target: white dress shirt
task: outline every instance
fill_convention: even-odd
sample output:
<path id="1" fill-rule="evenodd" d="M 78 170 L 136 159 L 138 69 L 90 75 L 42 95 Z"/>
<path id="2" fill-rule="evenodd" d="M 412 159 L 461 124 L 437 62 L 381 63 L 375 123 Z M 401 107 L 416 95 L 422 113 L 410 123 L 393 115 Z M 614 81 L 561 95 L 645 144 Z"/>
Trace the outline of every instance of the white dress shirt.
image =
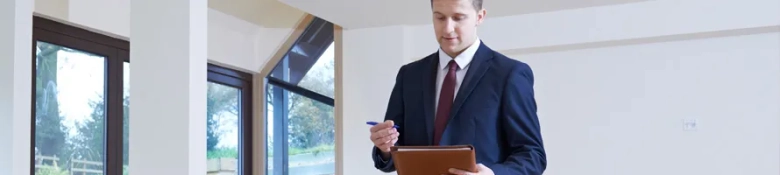
<path id="1" fill-rule="evenodd" d="M 453 97 L 453 101 L 458 93 L 467 71 L 468 71 L 470 63 L 473 59 L 473 58 L 481 43 L 479 37 L 471 45 L 460 54 L 454 58 L 453 58 L 448 55 L 443 51 L 440 48 L 438 52 L 439 58 L 439 63 L 437 75 L 436 86 L 436 96 L 435 107 L 434 111 L 438 110 L 439 99 L 443 82 L 445 77 L 449 71 L 448 66 L 449 62 L 454 59 L 457 64 L 459 68 L 456 72 L 456 79 L 455 92 Z"/>

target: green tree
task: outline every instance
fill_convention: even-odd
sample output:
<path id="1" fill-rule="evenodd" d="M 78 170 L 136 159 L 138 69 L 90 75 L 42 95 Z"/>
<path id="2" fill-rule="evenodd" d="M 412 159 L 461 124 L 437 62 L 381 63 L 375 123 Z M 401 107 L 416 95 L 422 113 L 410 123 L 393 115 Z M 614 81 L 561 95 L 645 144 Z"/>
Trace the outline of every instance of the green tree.
<path id="1" fill-rule="evenodd" d="M 296 94 L 290 94 L 289 120 L 289 130 L 291 143 L 290 147 L 305 149 L 309 149 L 324 145 L 332 145 L 335 138 L 334 118 L 333 107 Z M 299 86 L 304 87 L 312 91 L 317 92 L 329 97 L 333 97 L 334 87 L 334 61 L 331 59 L 325 62 L 321 67 L 316 66 L 311 69 L 303 79 L 299 82 Z"/>
<path id="2" fill-rule="evenodd" d="M 128 165 L 129 163 L 129 102 L 130 99 L 128 94 L 123 100 L 123 159 L 124 165 Z"/>
<path id="3" fill-rule="evenodd" d="M 37 150 L 37 154 L 47 156 L 56 156 L 60 158 L 58 164 L 63 165 L 67 162 L 68 154 L 65 140 L 66 136 L 67 128 L 62 125 L 63 118 L 60 114 L 57 93 L 57 82 L 58 60 L 58 52 L 65 49 L 59 46 L 41 42 L 37 42 L 35 89 L 35 146 Z"/>
<path id="4" fill-rule="evenodd" d="M 207 86 L 207 151 L 212 152 L 217 150 L 216 146 L 218 145 L 222 131 L 219 130 L 219 126 L 223 123 L 216 117 L 225 112 L 238 116 L 238 97 L 239 93 L 237 89 L 229 86 L 209 82 Z"/>
<path id="5" fill-rule="evenodd" d="M 73 158 L 91 161 L 103 161 L 104 149 L 105 113 L 105 104 L 101 95 L 94 101 L 90 101 L 90 105 L 93 110 L 88 119 L 78 122 L 77 131 L 78 134 L 71 138 L 71 147 L 73 149 Z"/>

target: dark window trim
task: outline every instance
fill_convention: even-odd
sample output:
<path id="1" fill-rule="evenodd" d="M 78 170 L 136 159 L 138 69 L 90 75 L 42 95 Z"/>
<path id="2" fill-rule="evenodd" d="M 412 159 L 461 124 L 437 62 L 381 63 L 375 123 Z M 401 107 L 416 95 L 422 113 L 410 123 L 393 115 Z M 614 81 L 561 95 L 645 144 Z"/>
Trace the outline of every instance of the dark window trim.
<path id="1" fill-rule="evenodd" d="M 331 44 L 335 35 L 333 32 L 333 24 L 325 20 L 315 17 L 308 25 L 300 36 L 296 39 L 294 44 L 287 51 L 284 57 L 274 64 L 274 68 L 265 78 L 266 85 L 263 90 L 268 94 L 262 98 L 266 109 L 270 109 L 269 103 L 273 105 L 274 115 L 264 114 L 266 120 L 269 118 L 274 118 L 274 131 L 265 131 L 274 135 L 273 146 L 273 150 L 268 149 L 269 139 L 264 144 L 266 154 L 270 151 L 274 152 L 272 159 L 264 158 L 267 162 L 273 162 L 273 167 L 269 167 L 267 163 L 263 166 L 265 174 L 282 175 L 289 175 L 288 146 L 288 130 L 289 120 L 288 116 L 289 96 L 292 93 L 314 100 L 333 107 L 335 102 L 334 98 L 318 93 L 297 85 L 297 83 L 305 74 L 300 77 L 290 77 L 291 72 L 289 67 L 290 63 L 290 56 L 302 41 L 314 43 L 311 48 L 307 49 L 303 48 L 297 48 L 297 51 L 303 51 L 311 59 L 318 59 Z M 307 65 L 306 72 L 312 67 L 316 60 L 312 60 L 311 65 Z M 268 168 L 273 168 L 275 172 L 269 172 Z M 292 82 L 284 81 L 290 79 L 297 79 Z M 269 96 L 274 97 L 269 100 Z"/>
<path id="2" fill-rule="evenodd" d="M 272 72 L 283 67 L 287 69 L 285 74 L 285 78 L 281 79 L 292 84 L 297 84 L 304 78 L 306 73 L 310 71 L 314 64 L 319 60 L 321 56 L 328 48 L 334 40 L 334 25 L 326 20 L 316 17 L 314 17 L 310 23 L 305 28 L 301 35 L 297 38 L 292 46 L 286 50 L 286 52 L 281 61 L 274 66 Z M 275 74 L 271 75 L 278 78 L 281 75 Z"/>
<path id="3" fill-rule="evenodd" d="M 269 84 L 282 88 L 290 92 L 309 98 L 325 104 L 330 106 L 334 106 L 335 102 L 336 101 L 332 98 L 321 94 L 310 90 L 287 82 L 274 77 L 267 77 L 268 81 Z"/>
<path id="4" fill-rule="evenodd" d="M 38 28 L 44 30 L 75 38 L 83 39 L 98 44 L 104 45 L 127 51 L 129 51 L 130 46 L 128 41 L 101 34 L 96 33 L 88 30 L 76 27 L 49 19 L 41 17 L 35 16 L 33 20 L 33 24 L 34 28 Z"/>
<path id="5" fill-rule="evenodd" d="M 105 57 L 105 67 L 104 86 L 105 117 L 104 154 L 103 166 L 105 174 L 122 174 L 123 168 L 123 73 L 123 63 L 129 61 L 129 42 L 127 41 L 100 34 L 65 24 L 41 17 L 33 16 L 33 31 L 32 58 L 31 62 L 32 70 L 31 88 L 35 92 L 36 62 L 36 47 L 37 41 L 45 42 L 98 55 Z M 36 94 L 32 92 L 31 101 L 31 123 L 30 174 L 34 175 L 35 171 L 35 154 L 34 150 L 35 144 L 35 96 Z"/>
<path id="6" fill-rule="evenodd" d="M 251 175 L 253 170 L 252 157 L 253 153 L 252 149 L 253 135 L 252 129 L 253 117 L 253 81 L 252 74 L 231 69 L 212 64 L 208 64 L 208 72 L 207 76 L 208 82 L 216 83 L 240 89 L 241 91 L 239 102 L 240 107 L 239 126 L 239 149 L 238 154 L 239 163 L 238 171 L 243 175 Z"/>

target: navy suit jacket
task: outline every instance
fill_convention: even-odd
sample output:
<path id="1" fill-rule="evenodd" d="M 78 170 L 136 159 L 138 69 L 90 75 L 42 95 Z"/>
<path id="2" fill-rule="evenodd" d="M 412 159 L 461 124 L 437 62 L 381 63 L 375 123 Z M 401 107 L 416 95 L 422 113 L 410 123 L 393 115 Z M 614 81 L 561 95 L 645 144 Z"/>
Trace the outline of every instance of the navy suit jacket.
<path id="1" fill-rule="evenodd" d="M 496 175 L 541 175 L 546 168 L 546 155 L 543 145 L 533 88 L 534 78 L 531 68 L 527 64 L 509 58 L 489 48 L 483 43 L 478 48 L 455 99 L 447 126 L 441 138 L 440 145 L 471 145 L 475 147 L 477 163 L 481 163 L 493 170 Z M 396 145 L 401 146 L 433 145 L 436 75 L 439 62 L 438 52 L 423 59 L 402 66 L 399 71 L 390 97 L 385 119 L 394 121 L 399 127 L 400 136 Z M 395 170 L 392 158 L 383 161 L 380 151 L 374 146 L 372 155 L 376 168 L 387 173 Z"/>

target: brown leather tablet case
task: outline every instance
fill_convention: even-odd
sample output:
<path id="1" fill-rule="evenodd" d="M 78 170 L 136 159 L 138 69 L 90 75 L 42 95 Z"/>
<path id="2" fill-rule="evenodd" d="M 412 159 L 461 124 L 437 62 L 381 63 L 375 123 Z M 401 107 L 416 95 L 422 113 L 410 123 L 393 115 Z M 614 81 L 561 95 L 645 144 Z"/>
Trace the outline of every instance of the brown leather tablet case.
<path id="1" fill-rule="evenodd" d="M 398 175 L 433 175 L 450 174 L 448 170 L 451 168 L 466 170 L 472 172 L 477 172 L 474 147 L 470 145 L 458 145 L 456 146 L 396 146 L 391 148 L 391 153 L 395 165 L 396 171 Z"/>

